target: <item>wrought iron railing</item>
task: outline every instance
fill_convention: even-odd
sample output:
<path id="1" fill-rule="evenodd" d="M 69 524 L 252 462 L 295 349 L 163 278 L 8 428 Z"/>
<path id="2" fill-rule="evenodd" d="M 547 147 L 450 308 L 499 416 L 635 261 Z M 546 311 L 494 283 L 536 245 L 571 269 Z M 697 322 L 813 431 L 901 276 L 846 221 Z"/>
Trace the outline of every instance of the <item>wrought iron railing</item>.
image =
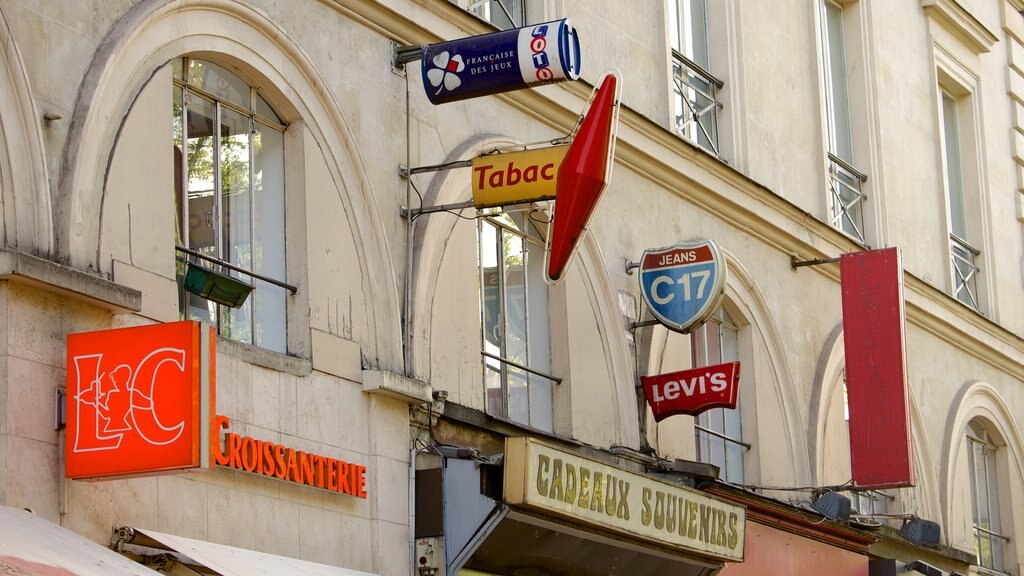
<path id="1" fill-rule="evenodd" d="M 975 310 L 979 310 L 979 304 L 977 288 L 977 280 L 980 268 L 976 263 L 976 259 L 981 254 L 980 250 L 976 249 L 965 240 L 956 235 L 951 233 L 950 237 L 951 243 L 951 260 L 953 276 L 953 296 Z"/>
<path id="2" fill-rule="evenodd" d="M 867 181 L 867 176 L 858 171 L 852 166 L 830 152 L 828 156 L 829 160 L 828 177 L 830 222 L 831 226 L 845 233 L 861 243 L 865 242 L 863 211 L 863 206 L 867 199 L 862 190 L 862 184 Z"/>
<path id="3" fill-rule="evenodd" d="M 717 129 L 717 113 L 723 106 L 717 99 L 717 91 L 723 87 L 724 83 L 702 67 L 674 49 L 672 67 L 676 109 L 675 114 L 675 128 L 677 133 L 718 157 L 719 145 Z"/>

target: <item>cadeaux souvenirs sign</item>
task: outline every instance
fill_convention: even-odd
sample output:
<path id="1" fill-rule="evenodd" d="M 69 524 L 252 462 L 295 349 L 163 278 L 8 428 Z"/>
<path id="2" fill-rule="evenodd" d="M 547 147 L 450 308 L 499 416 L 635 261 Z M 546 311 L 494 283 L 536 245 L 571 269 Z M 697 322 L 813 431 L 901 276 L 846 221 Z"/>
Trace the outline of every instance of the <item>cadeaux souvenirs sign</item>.
<path id="1" fill-rule="evenodd" d="M 716 499 L 697 491 L 578 456 L 529 438 L 508 438 L 506 442 L 504 469 L 504 498 L 507 503 L 536 509 L 559 516 L 569 521 L 587 525 L 645 540 L 661 546 L 709 556 L 728 561 L 742 561 L 744 556 L 745 511 L 743 507 Z"/>

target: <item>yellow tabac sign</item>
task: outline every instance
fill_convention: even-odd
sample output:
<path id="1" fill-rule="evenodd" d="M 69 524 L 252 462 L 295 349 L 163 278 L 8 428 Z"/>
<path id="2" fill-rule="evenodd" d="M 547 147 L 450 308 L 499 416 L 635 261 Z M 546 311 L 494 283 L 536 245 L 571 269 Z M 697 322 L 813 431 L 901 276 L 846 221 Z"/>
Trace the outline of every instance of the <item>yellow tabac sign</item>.
<path id="1" fill-rule="evenodd" d="M 472 189 L 474 205 L 478 208 L 507 205 L 554 199 L 555 195 L 558 169 L 566 153 L 567 146 L 552 147 L 516 152 L 478 156 L 472 160 Z"/>
<path id="2" fill-rule="evenodd" d="M 507 503 L 545 511 L 579 523 L 589 524 L 649 541 L 664 546 L 701 554 L 728 561 L 743 561 L 744 546 L 745 508 L 710 497 L 700 492 L 576 456 L 541 443 L 531 438 L 508 438 L 506 442 L 504 480 L 504 496 Z"/>

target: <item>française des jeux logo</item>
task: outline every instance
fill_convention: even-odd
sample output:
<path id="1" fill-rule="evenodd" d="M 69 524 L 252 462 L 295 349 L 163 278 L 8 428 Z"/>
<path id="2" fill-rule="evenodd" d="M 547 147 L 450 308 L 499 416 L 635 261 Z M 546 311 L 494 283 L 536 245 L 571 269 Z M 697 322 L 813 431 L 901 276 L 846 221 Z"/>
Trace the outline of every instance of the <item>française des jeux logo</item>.
<path id="1" fill-rule="evenodd" d="M 709 318 L 719 305 L 724 294 L 726 267 L 717 245 L 709 240 L 685 243 L 666 248 L 644 251 L 640 267 L 640 280 L 643 299 L 657 320 L 670 329 L 685 332 L 697 327 Z"/>
<path id="2" fill-rule="evenodd" d="M 214 358 L 212 329 L 192 321 L 185 321 L 69 335 L 67 340 L 66 441 L 66 477 L 71 478 L 95 478 L 147 474 L 200 467 L 204 445 L 201 410 L 212 411 L 213 401 Z M 208 404 L 203 405 L 201 387 L 205 370 L 209 382 Z M 202 366 L 201 343 L 204 339 L 208 348 L 208 366 Z M 201 337 L 201 330 L 207 330 L 206 338 Z"/>

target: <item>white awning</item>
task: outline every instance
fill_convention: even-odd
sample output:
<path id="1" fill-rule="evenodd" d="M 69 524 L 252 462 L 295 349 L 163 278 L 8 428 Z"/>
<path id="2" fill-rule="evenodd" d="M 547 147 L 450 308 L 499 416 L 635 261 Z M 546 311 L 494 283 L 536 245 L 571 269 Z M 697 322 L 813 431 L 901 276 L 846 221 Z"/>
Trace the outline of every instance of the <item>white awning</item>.
<path id="1" fill-rule="evenodd" d="M 0 574 L 9 574 L 31 576 L 161 576 L 157 572 L 143 566 L 97 543 L 25 510 L 0 505 Z"/>
<path id="2" fill-rule="evenodd" d="M 118 532 L 122 534 L 135 533 L 128 542 L 150 547 L 161 548 L 187 557 L 192 563 L 200 565 L 224 576 L 278 576 L 284 574 L 291 576 L 380 576 L 374 574 L 291 558 L 153 531 L 134 527 L 129 530 L 123 528 Z"/>

